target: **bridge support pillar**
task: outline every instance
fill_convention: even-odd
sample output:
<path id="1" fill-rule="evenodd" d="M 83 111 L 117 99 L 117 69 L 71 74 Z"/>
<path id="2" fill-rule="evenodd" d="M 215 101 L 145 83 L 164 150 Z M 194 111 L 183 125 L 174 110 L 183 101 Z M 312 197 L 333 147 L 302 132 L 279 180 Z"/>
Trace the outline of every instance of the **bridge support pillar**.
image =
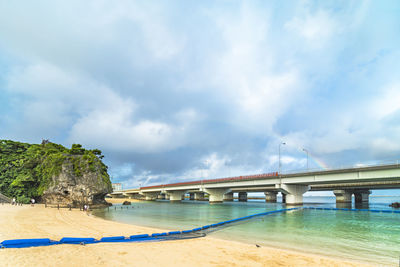
<path id="1" fill-rule="evenodd" d="M 228 193 L 231 190 L 229 189 L 223 188 L 213 189 L 209 189 L 205 188 L 204 191 L 209 194 L 209 203 L 221 203 L 223 202 L 224 194 Z"/>
<path id="2" fill-rule="evenodd" d="M 195 193 L 189 193 L 189 200 L 195 200 Z"/>
<path id="3" fill-rule="evenodd" d="M 223 201 L 233 201 L 233 192 L 230 192 L 225 194 L 224 195 Z"/>
<path id="4" fill-rule="evenodd" d="M 354 191 L 355 199 L 355 203 L 364 203 L 369 202 L 369 196 L 371 192 L 372 191 L 366 190 L 356 190 L 358 191 Z"/>
<path id="5" fill-rule="evenodd" d="M 242 202 L 246 202 L 247 200 L 247 192 L 239 192 L 238 195 L 238 201 Z"/>
<path id="6" fill-rule="evenodd" d="M 198 201 L 204 201 L 204 192 L 198 192 L 194 193 L 194 199 Z"/>
<path id="7" fill-rule="evenodd" d="M 166 198 L 166 194 L 160 194 L 157 196 L 157 200 L 158 199 L 164 200 Z"/>
<path id="8" fill-rule="evenodd" d="M 165 200 L 170 200 L 170 196 L 166 193 L 165 194 Z"/>
<path id="9" fill-rule="evenodd" d="M 335 194 L 336 198 L 336 203 L 351 203 L 352 201 L 352 191 L 348 190 L 334 190 L 333 193 Z"/>
<path id="10" fill-rule="evenodd" d="M 141 195 L 137 193 L 138 194 L 133 194 L 129 197 L 132 199 L 141 199 L 142 195 Z"/>
<path id="11" fill-rule="evenodd" d="M 303 204 L 303 194 L 309 190 L 311 186 L 305 185 L 299 185 L 281 184 L 277 184 L 276 186 L 282 193 L 286 197 L 282 199 L 284 200 L 285 199 L 286 204 L 293 205 L 299 205 Z"/>
<path id="12" fill-rule="evenodd" d="M 272 203 L 276 203 L 277 201 L 277 192 L 264 192 L 265 196 L 266 203 L 267 202 Z"/>
<path id="13" fill-rule="evenodd" d="M 145 195 L 145 200 L 150 201 L 156 200 L 158 195 L 158 193 L 150 192 L 152 193 L 143 193 L 144 197 Z"/>
<path id="14" fill-rule="evenodd" d="M 170 201 L 173 202 L 177 202 L 182 200 L 182 198 L 186 192 L 187 191 L 168 191 L 168 193 L 170 197 Z"/>

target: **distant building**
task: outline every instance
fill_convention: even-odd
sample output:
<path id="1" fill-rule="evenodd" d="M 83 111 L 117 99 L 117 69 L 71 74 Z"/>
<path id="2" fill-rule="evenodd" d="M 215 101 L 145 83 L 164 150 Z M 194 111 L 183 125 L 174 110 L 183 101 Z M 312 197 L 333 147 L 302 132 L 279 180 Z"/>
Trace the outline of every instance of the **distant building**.
<path id="1" fill-rule="evenodd" d="M 113 192 L 114 191 L 121 191 L 122 189 L 122 184 L 120 183 L 112 183 Z"/>

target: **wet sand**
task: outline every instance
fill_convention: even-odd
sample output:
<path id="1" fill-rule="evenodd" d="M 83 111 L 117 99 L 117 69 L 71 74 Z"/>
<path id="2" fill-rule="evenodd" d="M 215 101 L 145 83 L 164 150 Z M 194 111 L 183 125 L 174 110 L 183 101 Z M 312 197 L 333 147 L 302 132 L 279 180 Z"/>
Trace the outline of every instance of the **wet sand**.
<path id="1" fill-rule="evenodd" d="M 16 249 L 0 249 L 0 266 L 131 266 L 268 266 L 373 266 L 357 262 L 343 261 L 339 259 L 310 254 L 301 253 L 266 247 L 258 248 L 254 245 L 217 239 L 208 237 L 194 239 L 159 242 L 135 243 L 104 243 L 85 245 L 62 245 Z M 128 236 L 136 234 L 159 232 L 163 230 L 125 224 L 104 220 L 78 210 L 46 208 L 42 205 L 30 206 L 22 206 L 0 205 L 0 242 L 7 239 L 32 238 L 49 238 L 57 241 L 63 237 L 92 237 L 99 238 L 107 236 Z"/>

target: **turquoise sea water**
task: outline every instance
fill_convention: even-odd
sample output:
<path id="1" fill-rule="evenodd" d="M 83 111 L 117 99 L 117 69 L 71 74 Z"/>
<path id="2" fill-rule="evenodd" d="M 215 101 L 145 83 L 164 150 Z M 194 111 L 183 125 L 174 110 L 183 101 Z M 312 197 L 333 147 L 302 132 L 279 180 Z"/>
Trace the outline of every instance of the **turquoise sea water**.
<path id="1" fill-rule="evenodd" d="M 339 211 L 298 210 L 285 213 L 280 213 L 251 220 L 215 231 L 209 235 L 219 238 L 275 247 L 348 259 L 371 262 L 377 264 L 398 266 L 400 254 L 400 214 Z M 227 202 L 211 205 L 207 202 L 185 201 L 178 203 L 171 203 L 167 201 L 155 201 L 151 202 L 136 202 L 128 209 L 121 209 L 120 205 L 102 210 L 97 210 L 93 214 L 102 218 L 132 224 L 171 230 L 182 230 L 262 212 L 284 208 L 286 207 L 280 203 L 266 203 L 262 201 L 234 202 Z M 384 209 L 391 209 L 388 204 L 399 200 L 399 197 L 370 197 L 370 202 L 368 206 L 360 206 L 355 208 Z M 304 197 L 305 206 L 328 207 L 336 207 L 335 197 Z M 353 202 L 352 207 L 356 207 Z"/>

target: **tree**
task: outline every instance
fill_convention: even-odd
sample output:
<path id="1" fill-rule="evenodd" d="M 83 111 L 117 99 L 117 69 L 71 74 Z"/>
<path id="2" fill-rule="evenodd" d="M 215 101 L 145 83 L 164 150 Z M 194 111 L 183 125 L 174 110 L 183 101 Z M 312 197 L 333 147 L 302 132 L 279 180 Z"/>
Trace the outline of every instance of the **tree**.
<path id="1" fill-rule="evenodd" d="M 72 144 L 72 146 L 70 150 L 70 153 L 74 155 L 83 155 L 85 153 L 85 149 L 81 147 L 83 146 L 79 144 Z"/>

